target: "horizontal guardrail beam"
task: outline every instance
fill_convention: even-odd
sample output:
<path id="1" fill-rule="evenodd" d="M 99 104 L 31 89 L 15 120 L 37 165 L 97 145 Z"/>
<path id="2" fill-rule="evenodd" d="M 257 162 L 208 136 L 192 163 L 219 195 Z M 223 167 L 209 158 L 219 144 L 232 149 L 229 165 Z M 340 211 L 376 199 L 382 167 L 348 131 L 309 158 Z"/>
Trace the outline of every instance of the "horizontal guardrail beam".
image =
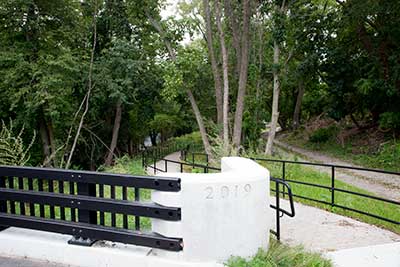
<path id="1" fill-rule="evenodd" d="M 53 180 L 85 183 L 94 184 L 99 184 L 119 186 L 144 188 L 165 191 L 178 192 L 181 188 L 180 179 L 171 177 L 136 176 L 119 174 L 102 173 L 98 172 L 80 171 L 67 170 L 44 168 L 24 167 L 0 166 L 0 176 L 11 177 L 23 177 L 35 179 L 37 178 Z"/>
<path id="2" fill-rule="evenodd" d="M 66 207 L 94 211 L 117 213 L 127 215 L 132 215 L 162 219 L 172 221 L 179 221 L 181 218 L 181 213 L 180 208 L 166 207 L 152 203 L 145 203 L 136 201 L 132 201 L 93 197 L 80 195 L 70 195 L 55 193 L 21 190 L 10 189 L 4 188 L 0 188 L 0 200 L 7 200 L 46 205 Z"/>
<path id="3" fill-rule="evenodd" d="M 148 247 L 157 248 L 173 251 L 178 251 L 182 250 L 182 239 L 165 237 L 154 233 L 146 233 L 122 229 L 111 228 L 102 226 L 73 222 L 27 216 L 16 215 L 0 213 L 0 225 L 12 226 L 57 233 L 73 235 L 79 235 L 80 237 L 97 239 L 102 240 L 108 240 L 114 242 L 118 242 Z"/>

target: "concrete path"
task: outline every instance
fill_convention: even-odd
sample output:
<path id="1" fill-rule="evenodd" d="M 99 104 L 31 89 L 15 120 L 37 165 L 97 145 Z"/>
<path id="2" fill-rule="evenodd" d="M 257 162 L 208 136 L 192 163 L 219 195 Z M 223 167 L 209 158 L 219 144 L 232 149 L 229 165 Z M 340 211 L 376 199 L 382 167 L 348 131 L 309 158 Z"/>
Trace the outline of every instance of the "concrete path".
<path id="1" fill-rule="evenodd" d="M 394 233 L 366 223 L 360 222 L 351 218 L 339 215 L 323 210 L 295 202 L 296 217 L 292 218 L 285 216 L 281 218 L 281 240 L 286 243 L 292 246 L 299 245 L 303 245 L 306 249 L 318 252 L 325 252 L 383 244 L 396 242 L 400 242 L 400 236 Z M 282 200 L 284 209 L 289 210 L 289 202 L 286 200 Z M 273 204 L 275 199 L 271 200 Z"/>
<path id="2" fill-rule="evenodd" d="M 0 256 L 0 267 L 71 267 L 73 266 L 53 263 L 41 261 L 39 261 L 23 258 L 12 258 L 4 257 Z"/>
<path id="3" fill-rule="evenodd" d="M 400 267 L 400 243 L 396 243 L 394 244 L 388 244 L 373 246 L 351 249 L 347 249 L 334 252 L 327 253 L 327 255 L 333 262 L 335 267 L 365 267 L 369 266 L 378 267 Z"/>
<path id="4" fill-rule="evenodd" d="M 181 172 L 180 169 L 181 168 L 180 164 L 179 164 L 172 162 L 167 162 L 167 163 L 163 160 L 156 162 L 156 168 L 165 172 L 166 169 L 168 173 L 169 172 Z M 180 158 L 180 152 L 175 152 L 171 154 L 170 154 L 165 157 L 165 159 L 179 162 L 181 161 Z M 152 175 L 159 173 L 161 171 L 154 171 L 154 169 L 148 166 L 146 170 L 147 174 Z M 152 166 L 155 164 L 151 165 Z"/>
<path id="5" fill-rule="evenodd" d="M 377 195 L 394 200 L 400 201 L 400 175 L 393 175 L 367 171 L 337 169 L 335 170 L 336 178 L 349 184 L 362 188 Z M 305 150 L 305 149 L 293 146 L 275 139 L 274 143 L 280 148 L 300 155 L 302 161 L 306 161 L 313 162 L 331 164 L 348 166 L 361 167 L 327 155 L 318 152 Z M 309 166 L 321 172 L 331 173 L 331 169 L 326 167 Z"/>

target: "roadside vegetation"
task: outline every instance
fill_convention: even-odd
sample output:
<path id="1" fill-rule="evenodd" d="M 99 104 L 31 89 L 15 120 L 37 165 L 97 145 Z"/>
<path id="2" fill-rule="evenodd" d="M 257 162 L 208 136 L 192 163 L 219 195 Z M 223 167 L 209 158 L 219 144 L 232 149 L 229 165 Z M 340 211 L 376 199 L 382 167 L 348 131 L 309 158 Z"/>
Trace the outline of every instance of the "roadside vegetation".
<path id="1" fill-rule="evenodd" d="M 302 247 L 290 247 L 281 243 L 277 242 L 276 240 L 271 238 L 269 248 L 267 252 L 262 250 L 259 251 L 253 258 L 249 259 L 245 259 L 237 257 L 232 257 L 226 264 L 227 267 L 332 267 L 333 265 L 330 260 L 326 259 L 317 253 L 313 253 L 305 251 Z"/>
<path id="2" fill-rule="evenodd" d="M 400 142 L 393 131 L 386 132 L 378 128 L 372 128 L 364 130 L 358 129 L 355 125 L 344 122 L 337 123 L 327 118 L 310 121 L 296 131 L 288 131 L 281 134 L 278 139 L 291 145 L 333 156 L 345 161 L 368 168 L 374 168 L 393 171 L 400 172 Z"/>

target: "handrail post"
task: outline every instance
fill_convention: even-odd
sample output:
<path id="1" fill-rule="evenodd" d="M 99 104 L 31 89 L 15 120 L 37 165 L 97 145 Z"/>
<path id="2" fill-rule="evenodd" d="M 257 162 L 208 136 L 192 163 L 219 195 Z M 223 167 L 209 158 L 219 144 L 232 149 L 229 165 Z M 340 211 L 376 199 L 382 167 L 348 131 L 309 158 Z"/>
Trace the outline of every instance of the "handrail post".
<path id="1" fill-rule="evenodd" d="M 78 209 L 78 221 L 82 223 L 97 225 L 97 212 L 95 211 L 86 210 L 82 209 Z M 96 184 L 90 184 L 82 182 L 77 182 L 77 195 L 96 197 Z M 91 246 L 96 240 L 87 237 L 85 234 L 80 231 L 74 235 L 72 239 L 67 242 L 70 244 L 85 246 Z M 84 180 L 84 177 L 80 177 L 82 176 L 78 174 L 78 178 Z M 72 178 L 75 174 L 71 174 Z"/>
<path id="2" fill-rule="evenodd" d="M 280 208 L 279 187 L 279 183 L 277 182 L 275 182 L 276 198 L 276 236 L 278 241 L 280 241 Z"/>
<path id="3" fill-rule="evenodd" d="M 0 201 L 0 212 L 2 212 L 6 213 L 7 211 L 7 202 L 5 201 Z M 0 188 L 5 188 L 6 186 L 6 181 L 5 183 L 6 178 L 4 177 L 0 177 Z M 4 227 L 0 225 L 0 231 L 5 229 L 8 227 Z"/>
<path id="4" fill-rule="evenodd" d="M 335 203 L 335 168 L 333 165 L 331 168 L 331 206 L 334 207 Z"/>
<path id="5" fill-rule="evenodd" d="M 283 161 L 282 170 L 282 180 L 285 181 L 286 167 L 286 163 L 287 162 Z M 284 186 L 283 188 L 283 198 L 285 198 L 285 197 L 286 191 L 285 193 L 286 188 Z"/>
<path id="6" fill-rule="evenodd" d="M 165 165 L 165 172 L 168 172 L 168 168 L 167 170 L 168 167 L 168 163 L 167 160 L 164 159 Z"/>
<path id="7" fill-rule="evenodd" d="M 155 155 L 153 158 L 153 165 L 154 163 L 153 167 L 154 165 L 153 172 L 155 176 L 156 173 L 156 167 L 157 159 Z"/>
<path id="8" fill-rule="evenodd" d="M 136 187 L 134 189 L 134 195 L 135 201 L 140 201 L 140 188 Z M 140 229 L 140 216 L 135 216 L 135 230 L 139 231 Z"/>

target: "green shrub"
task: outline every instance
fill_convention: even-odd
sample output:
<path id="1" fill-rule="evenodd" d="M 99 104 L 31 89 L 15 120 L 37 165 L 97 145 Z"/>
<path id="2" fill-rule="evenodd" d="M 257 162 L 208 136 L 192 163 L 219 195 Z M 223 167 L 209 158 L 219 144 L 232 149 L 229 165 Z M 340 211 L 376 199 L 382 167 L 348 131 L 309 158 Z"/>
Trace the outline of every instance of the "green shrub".
<path id="1" fill-rule="evenodd" d="M 189 147 L 191 151 L 201 151 L 203 150 L 203 146 L 201 137 L 200 132 L 196 131 L 189 134 L 187 134 L 177 137 L 172 138 L 168 140 L 168 143 L 172 144 L 179 148 L 184 148 Z"/>
<path id="2" fill-rule="evenodd" d="M 24 128 L 23 127 L 17 135 L 14 131 L 13 123 L 10 119 L 10 124 L 8 128 L 3 121 L 2 123 L 0 133 L 0 165 L 12 165 L 23 166 L 28 162 L 30 158 L 29 151 L 33 144 L 35 139 L 35 132 L 29 145 L 25 146 L 22 136 L 24 132 Z"/>
<path id="3" fill-rule="evenodd" d="M 400 128 L 400 112 L 385 112 L 380 115 L 379 124 L 380 128 L 387 129 L 394 129 L 399 130 Z"/>
<path id="4" fill-rule="evenodd" d="M 268 251 L 264 251 L 260 250 L 256 255 L 256 256 L 249 260 L 243 259 L 244 258 L 235 257 L 229 260 L 226 266 L 231 267 L 331 267 L 332 263 L 327 259 L 323 258 L 320 254 L 316 253 L 307 252 L 301 247 L 290 247 L 281 243 L 280 243 L 273 239 L 271 239 L 270 247 L 269 247 Z"/>
<path id="5" fill-rule="evenodd" d="M 333 137 L 334 137 L 337 131 L 337 128 L 334 126 L 328 126 L 330 127 L 322 128 L 318 129 L 310 135 L 309 140 L 310 142 L 315 143 L 324 143 L 331 139 Z"/>

